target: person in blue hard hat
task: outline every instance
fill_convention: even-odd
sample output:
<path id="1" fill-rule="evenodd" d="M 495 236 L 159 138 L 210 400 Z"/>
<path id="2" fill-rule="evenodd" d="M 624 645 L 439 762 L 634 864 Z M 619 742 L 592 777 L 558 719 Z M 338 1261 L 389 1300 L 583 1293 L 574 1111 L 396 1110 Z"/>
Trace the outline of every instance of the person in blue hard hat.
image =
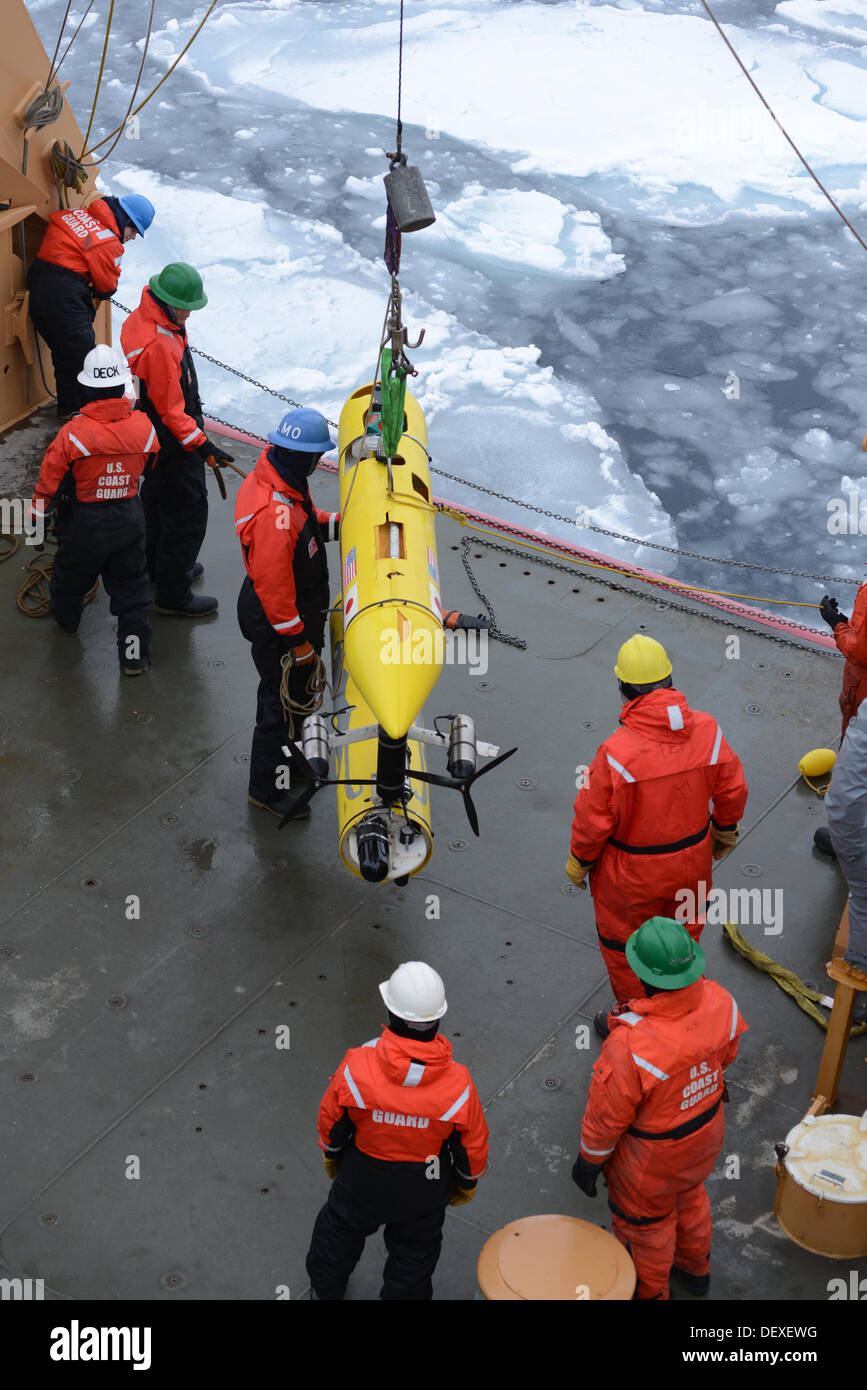
<path id="1" fill-rule="evenodd" d="M 97 300 L 110 299 L 117 290 L 124 245 L 146 232 L 154 219 L 155 209 L 146 197 L 134 193 L 121 197 L 105 196 L 79 209 L 67 209 L 52 213 L 37 256 L 28 272 L 29 310 L 35 327 L 51 351 L 55 377 L 58 416 L 67 419 L 85 402 L 78 378 L 85 358 L 95 345 L 94 320 Z"/>
<path id="2" fill-rule="evenodd" d="M 282 748 L 289 736 L 281 698 L 282 662 L 287 652 L 293 655 L 287 690 L 293 702 L 307 701 L 307 684 L 323 646 L 330 596 L 325 541 L 338 538 L 339 513 L 325 512 L 314 506 L 307 483 L 323 454 L 333 448 L 326 418 L 314 409 L 298 408 L 285 415 L 238 492 L 235 527 L 241 544 L 246 574 L 238 600 L 238 620 L 243 635 L 251 644 L 253 661 L 259 674 L 256 723 L 251 750 L 248 801 L 281 817 L 292 807 L 291 791 L 280 783 L 281 770 L 287 763 Z"/>

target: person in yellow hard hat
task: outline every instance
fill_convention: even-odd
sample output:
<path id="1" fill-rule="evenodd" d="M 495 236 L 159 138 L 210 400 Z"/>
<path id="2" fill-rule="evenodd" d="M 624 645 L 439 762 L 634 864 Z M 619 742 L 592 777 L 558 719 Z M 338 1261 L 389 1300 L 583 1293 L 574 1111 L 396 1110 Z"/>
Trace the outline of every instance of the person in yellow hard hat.
<path id="1" fill-rule="evenodd" d="M 643 634 L 635 634 L 620 647 L 615 668 L 622 704 L 619 728 L 601 745 L 575 799 L 570 852 L 565 872 L 581 889 L 590 884 L 600 945 L 618 1005 L 642 994 L 641 983 L 628 964 L 625 949 L 629 935 L 651 916 L 676 917 L 698 941 L 703 927 L 713 859 L 719 859 L 733 848 L 748 794 L 742 767 L 712 715 L 691 709 L 682 693 L 672 686 L 672 664 L 662 644 Z M 603 1010 L 594 1020 L 598 1033 L 607 1036 L 609 1011 Z"/>

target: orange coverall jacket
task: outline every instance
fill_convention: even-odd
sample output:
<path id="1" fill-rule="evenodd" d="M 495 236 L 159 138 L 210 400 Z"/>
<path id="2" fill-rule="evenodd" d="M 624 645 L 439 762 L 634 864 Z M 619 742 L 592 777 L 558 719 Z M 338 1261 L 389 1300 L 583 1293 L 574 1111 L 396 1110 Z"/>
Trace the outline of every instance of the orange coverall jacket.
<path id="1" fill-rule="evenodd" d="M 123 252 L 123 247 L 115 218 L 104 200 L 98 199 L 84 208 L 51 213 L 48 226 L 37 254 L 38 259 L 74 271 L 88 281 L 96 293 L 104 297 L 113 294 L 117 289 Z"/>
<path id="2" fill-rule="evenodd" d="M 839 703 L 843 718 L 842 730 L 844 734 L 849 723 L 867 693 L 867 585 L 862 585 L 858 590 L 851 618 L 847 622 L 838 624 L 833 633 L 835 643 L 846 659 Z"/>
<path id="3" fill-rule="evenodd" d="M 172 322 L 145 286 L 139 305 L 126 319 L 121 330 L 122 347 L 132 372 L 144 384 L 148 401 L 167 432 L 160 442 L 170 446 L 172 437 L 182 450 L 191 453 L 205 443 L 207 436 L 187 411 L 181 381 L 181 375 L 188 346 L 185 328 Z"/>
<path id="4" fill-rule="evenodd" d="M 604 1165 L 610 1205 L 632 1217 L 658 1217 L 672 1210 L 679 1194 L 699 1185 L 711 1172 L 724 1142 L 723 1072 L 737 1055 L 739 1037 L 747 1028 L 731 995 L 718 983 L 703 977 L 685 988 L 630 1001 L 630 1011 L 610 1017 L 610 1032 L 595 1063 L 581 1131 L 581 1155 L 590 1165 Z"/>
<path id="5" fill-rule="evenodd" d="M 683 888 L 696 889 L 702 880 L 710 890 L 712 861 L 711 816 L 718 829 L 733 829 L 743 814 L 748 790 L 740 761 L 728 745 L 716 720 L 709 714 L 691 709 L 682 693 L 673 688 L 653 691 L 623 705 L 619 729 L 600 746 L 574 804 L 571 853 L 585 864 L 593 863 L 589 879 L 601 935 L 623 942 L 649 916 L 660 911 L 658 903 L 671 900 L 672 908 L 661 915 L 674 916 L 674 895 Z"/>
<path id="6" fill-rule="evenodd" d="M 40 499 L 44 505 L 52 500 L 68 471 L 72 469 L 77 501 L 86 503 L 135 497 L 138 493 L 139 480 L 149 455 L 159 450 L 155 429 L 142 411 L 134 411 L 129 400 L 111 398 L 86 404 L 77 415 L 63 426 L 45 454 L 33 498 L 34 507 Z"/>
<path id="7" fill-rule="evenodd" d="M 488 1128 L 478 1094 L 467 1068 L 453 1060 L 451 1043 L 439 1034 L 429 1043 L 398 1036 L 386 1027 L 379 1038 L 348 1051 L 331 1080 L 320 1106 L 318 1125 L 320 1147 L 329 1155 L 337 1157 L 354 1130 L 355 1147 L 373 1158 L 389 1161 L 425 1163 L 438 1153 L 449 1140 L 457 1174 L 462 1184 L 474 1183 L 486 1171 L 488 1144 Z"/>

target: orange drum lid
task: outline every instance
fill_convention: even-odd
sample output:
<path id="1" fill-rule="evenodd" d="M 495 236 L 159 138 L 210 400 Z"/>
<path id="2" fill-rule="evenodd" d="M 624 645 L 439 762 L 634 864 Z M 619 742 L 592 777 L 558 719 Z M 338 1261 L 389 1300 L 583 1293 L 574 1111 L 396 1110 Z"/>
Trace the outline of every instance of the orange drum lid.
<path id="1" fill-rule="evenodd" d="M 488 1298 L 554 1301 L 589 1299 L 598 1300 L 631 1298 L 636 1280 L 634 1265 L 624 1246 L 612 1235 L 591 1223 L 576 1218 L 558 1215 L 539 1215 L 513 1222 L 494 1234 L 486 1244 L 479 1258 L 479 1277 L 482 1290 Z"/>

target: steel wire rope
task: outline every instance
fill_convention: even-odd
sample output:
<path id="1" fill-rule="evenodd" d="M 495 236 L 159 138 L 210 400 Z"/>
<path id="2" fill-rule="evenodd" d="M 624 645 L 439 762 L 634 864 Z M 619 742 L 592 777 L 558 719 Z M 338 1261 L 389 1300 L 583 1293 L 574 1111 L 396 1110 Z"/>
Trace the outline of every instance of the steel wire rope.
<path id="1" fill-rule="evenodd" d="M 703 7 L 729 50 L 753 89 L 803 166 L 827 200 L 864 250 L 867 251 L 867 244 L 822 182 L 776 115 L 721 26 L 707 0 L 701 0 Z"/>

